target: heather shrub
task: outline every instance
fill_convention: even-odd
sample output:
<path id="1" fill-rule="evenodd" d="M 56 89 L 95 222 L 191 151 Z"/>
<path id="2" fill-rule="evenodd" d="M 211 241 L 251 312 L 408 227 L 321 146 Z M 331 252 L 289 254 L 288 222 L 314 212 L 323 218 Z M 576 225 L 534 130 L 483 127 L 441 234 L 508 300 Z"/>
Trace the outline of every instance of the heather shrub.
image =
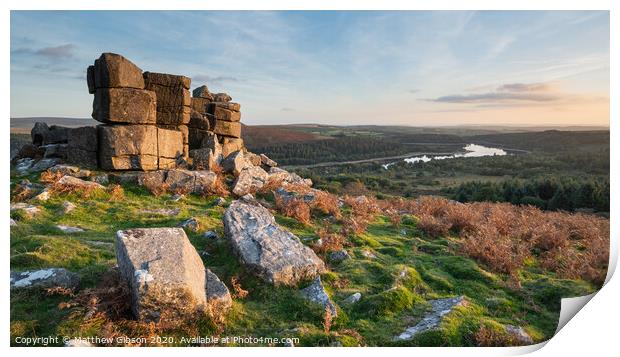
<path id="1" fill-rule="evenodd" d="M 561 278 L 580 278 L 599 284 L 605 280 L 609 254 L 609 220 L 599 217 L 582 213 L 572 214 L 565 212 L 547 212 L 530 205 L 519 206 L 506 203 L 494 203 L 484 202 L 463 204 L 438 197 L 423 196 L 413 200 L 394 199 L 380 202 L 381 209 L 387 212 L 393 210 L 403 214 L 414 214 L 418 219 L 417 228 L 431 237 L 447 236 L 451 231 L 462 238 L 458 247 L 461 253 L 478 261 L 494 271 L 514 276 L 518 270 L 522 268 L 526 259 L 533 256 L 543 268 L 554 272 Z"/>
<path id="2" fill-rule="evenodd" d="M 276 196 L 275 199 L 276 208 L 279 212 L 285 216 L 293 218 L 304 224 L 310 224 L 311 220 L 311 216 L 310 207 L 303 199 L 295 197 L 286 199 L 280 196 Z"/>

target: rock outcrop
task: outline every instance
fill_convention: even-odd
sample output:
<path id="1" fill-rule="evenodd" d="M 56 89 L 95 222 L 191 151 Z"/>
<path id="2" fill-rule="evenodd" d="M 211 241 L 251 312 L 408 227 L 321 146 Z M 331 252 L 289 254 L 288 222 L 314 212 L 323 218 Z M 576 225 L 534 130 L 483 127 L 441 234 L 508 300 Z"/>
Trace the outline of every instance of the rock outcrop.
<path id="1" fill-rule="evenodd" d="M 262 279 L 274 285 L 294 285 L 303 280 L 312 279 L 325 270 L 324 264 L 312 250 L 301 243 L 297 236 L 277 225 L 273 216 L 266 208 L 245 201 L 237 200 L 228 207 L 224 215 L 224 226 L 226 236 L 231 243 L 242 264 L 246 266 Z"/>
<path id="2" fill-rule="evenodd" d="M 36 123 L 31 132 L 32 145 L 17 153 L 16 159 L 32 158 L 34 162 L 21 162 L 22 174 L 39 163 L 35 161 L 44 158 L 64 159 L 68 163 L 85 167 L 107 170 L 128 170 L 151 171 L 161 169 L 186 168 L 193 164 L 195 168 L 212 170 L 227 156 L 237 151 L 246 151 L 241 137 L 240 104 L 231 102 L 231 97 L 226 93 L 211 94 L 206 85 L 199 86 L 190 94 L 191 79 L 185 76 L 163 73 L 145 72 L 125 57 L 112 53 L 103 53 L 87 70 L 88 92 L 94 95 L 92 118 L 103 124 L 93 127 L 69 128 Z"/>

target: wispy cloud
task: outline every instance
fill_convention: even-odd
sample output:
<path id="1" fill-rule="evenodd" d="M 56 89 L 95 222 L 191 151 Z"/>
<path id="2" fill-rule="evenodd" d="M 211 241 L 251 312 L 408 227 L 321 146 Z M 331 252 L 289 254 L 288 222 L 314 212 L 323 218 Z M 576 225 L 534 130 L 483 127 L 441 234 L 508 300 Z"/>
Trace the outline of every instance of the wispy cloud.
<path id="1" fill-rule="evenodd" d="M 427 100 L 432 102 L 441 103 L 474 104 L 481 108 L 488 107 L 516 106 L 528 105 L 554 104 L 572 102 L 572 103 L 605 99 L 600 97 L 586 96 L 562 91 L 556 83 L 509 83 L 498 86 L 494 91 L 470 94 L 457 94 L 442 96 Z"/>
<path id="2" fill-rule="evenodd" d="M 62 59 L 69 58 L 73 57 L 73 52 L 76 46 L 72 44 L 66 44 L 58 46 L 50 47 L 46 47 L 39 49 L 34 52 L 37 55 L 43 56 L 52 59 Z"/>
<path id="3" fill-rule="evenodd" d="M 212 76 L 204 74 L 197 74 L 192 76 L 192 80 L 195 84 L 202 83 L 206 83 L 207 85 L 212 84 L 221 84 L 235 82 L 239 82 L 240 79 L 230 76 Z"/>

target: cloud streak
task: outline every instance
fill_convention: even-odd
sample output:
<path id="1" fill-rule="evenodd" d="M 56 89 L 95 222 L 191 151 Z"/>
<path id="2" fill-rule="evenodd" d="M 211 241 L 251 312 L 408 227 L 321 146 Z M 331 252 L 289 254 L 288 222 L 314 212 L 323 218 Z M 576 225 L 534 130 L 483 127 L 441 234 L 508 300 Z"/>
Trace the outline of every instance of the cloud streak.
<path id="1" fill-rule="evenodd" d="M 531 103 L 555 103 L 574 96 L 560 91 L 551 83 L 511 83 L 504 84 L 489 92 L 469 94 L 458 94 L 442 96 L 427 100 L 432 102 L 443 103 L 472 104 L 478 104 L 482 106 L 490 106 L 520 103 L 524 104 Z"/>

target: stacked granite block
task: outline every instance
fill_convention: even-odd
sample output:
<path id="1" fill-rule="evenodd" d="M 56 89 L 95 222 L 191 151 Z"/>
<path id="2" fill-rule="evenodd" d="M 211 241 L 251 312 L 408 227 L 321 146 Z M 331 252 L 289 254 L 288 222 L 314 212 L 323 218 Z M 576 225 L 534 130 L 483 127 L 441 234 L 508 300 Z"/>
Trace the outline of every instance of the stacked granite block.
<path id="1" fill-rule="evenodd" d="M 91 139 L 97 143 L 97 161 L 100 168 L 106 170 L 152 170 L 176 167 L 179 158 L 183 156 L 183 133 L 179 130 L 170 130 L 165 127 L 157 127 L 164 118 L 169 118 L 167 122 L 176 122 L 178 115 L 174 114 L 173 106 L 164 106 L 160 112 L 158 93 L 152 84 L 156 78 L 158 83 L 166 82 L 168 75 L 156 74 L 150 77 L 134 64 L 122 56 L 111 53 L 103 53 L 87 71 L 88 91 L 94 95 L 92 118 L 105 124 L 97 126 L 97 139 Z M 84 134 L 92 137 L 93 133 L 83 129 L 83 133 L 76 132 L 74 140 L 69 139 L 68 146 L 89 152 L 94 150 L 85 150 L 84 140 L 80 141 L 77 136 Z M 163 90 L 164 103 L 170 103 Z M 150 88 L 145 88 L 148 82 Z M 172 88 L 175 83 L 169 83 Z M 165 113 L 171 113 L 167 117 Z"/>
<path id="2" fill-rule="evenodd" d="M 159 128 L 176 131 L 181 133 L 183 147 L 182 152 L 182 157 L 187 160 L 189 152 L 189 131 L 187 126 L 190 122 L 191 100 L 189 89 L 191 83 L 191 79 L 185 76 L 150 72 L 145 72 L 143 76 L 145 83 L 145 88 L 156 93 L 157 100 L 156 105 L 156 124 Z"/>

